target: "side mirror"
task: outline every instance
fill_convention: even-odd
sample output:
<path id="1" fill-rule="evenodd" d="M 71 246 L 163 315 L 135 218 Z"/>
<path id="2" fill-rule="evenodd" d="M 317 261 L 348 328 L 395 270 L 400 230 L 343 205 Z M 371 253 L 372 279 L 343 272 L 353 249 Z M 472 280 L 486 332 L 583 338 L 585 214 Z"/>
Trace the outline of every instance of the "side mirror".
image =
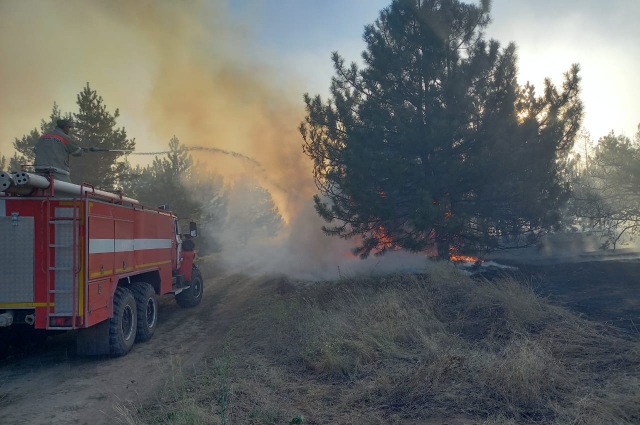
<path id="1" fill-rule="evenodd" d="M 195 222 L 190 222 L 189 228 L 191 237 L 197 237 L 197 226 Z"/>

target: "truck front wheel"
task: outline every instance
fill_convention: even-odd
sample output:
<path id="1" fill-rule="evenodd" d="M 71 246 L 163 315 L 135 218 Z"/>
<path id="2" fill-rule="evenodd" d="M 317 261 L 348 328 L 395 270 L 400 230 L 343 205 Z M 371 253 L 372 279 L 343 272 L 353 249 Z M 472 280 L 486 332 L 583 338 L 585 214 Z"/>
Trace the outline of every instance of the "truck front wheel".
<path id="1" fill-rule="evenodd" d="M 175 297 L 178 304 L 182 307 L 188 308 L 197 306 L 200 302 L 202 298 L 203 294 L 203 285 L 202 276 L 199 270 L 195 266 L 192 270 L 191 278 L 190 287 L 177 294 Z"/>
<path id="2" fill-rule="evenodd" d="M 151 339 L 156 329 L 158 313 L 158 305 L 153 287 L 147 283 L 139 282 L 133 284 L 131 288 L 136 302 L 138 318 L 136 341 L 139 342 L 145 342 Z"/>
<path id="3" fill-rule="evenodd" d="M 110 320 L 109 336 L 110 346 L 110 354 L 114 357 L 119 357 L 128 353 L 132 347 L 135 341 L 137 332 L 137 312 L 136 301 L 131 291 L 124 287 L 118 287 L 115 292 L 113 303 L 113 316 Z"/>

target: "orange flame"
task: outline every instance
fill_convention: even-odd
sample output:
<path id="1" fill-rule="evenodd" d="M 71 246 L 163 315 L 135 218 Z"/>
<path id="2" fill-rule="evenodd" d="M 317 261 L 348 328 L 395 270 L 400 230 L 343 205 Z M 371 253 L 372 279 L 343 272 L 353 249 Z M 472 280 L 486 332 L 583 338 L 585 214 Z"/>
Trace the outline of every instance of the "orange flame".
<path id="1" fill-rule="evenodd" d="M 450 256 L 450 260 L 456 262 L 464 262 L 481 263 L 485 261 L 480 259 L 479 258 L 474 256 L 460 255 L 458 253 L 458 249 L 455 247 L 450 247 L 449 252 Z"/>
<path id="2" fill-rule="evenodd" d="M 391 246 L 395 247 L 397 246 L 394 241 L 392 236 L 386 233 L 384 228 L 382 225 L 378 225 L 377 229 L 372 230 L 372 232 L 373 236 L 377 238 L 380 242 L 386 246 Z"/>

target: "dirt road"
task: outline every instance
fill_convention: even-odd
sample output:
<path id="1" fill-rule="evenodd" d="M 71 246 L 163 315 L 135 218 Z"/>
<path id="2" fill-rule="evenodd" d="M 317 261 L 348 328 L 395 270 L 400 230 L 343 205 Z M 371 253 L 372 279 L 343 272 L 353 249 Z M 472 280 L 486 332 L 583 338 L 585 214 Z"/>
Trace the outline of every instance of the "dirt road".
<path id="1" fill-rule="evenodd" d="M 0 421 L 3 425 L 46 424 L 56 425 L 69 424 L 89 424 L 93 425 L 118 423 L 119 416 L 113 407 L 121 403 L 139 405 L 140 401 L 153 398 L 157 389 L 162 387 L 171 375 L 171 355 L 178 355 L 185 374 L 189 374 L 211 348 L 221 342 L 229 328 L 229 318 L 233 313 L 233 303 L 226 303 L 230 290 L 243 279 L 232 274 L 208 280 L 205 284 L 205 295 L 202 304 L 193 309 L 181 309 L 175 302 L 172 296 L 161 297 L 158 327 L 154 336 L 149 342 L 135 345 L 127 356 L 116 359 L 88 359 L 75 356 L 75 342 L 72 333 L 50 338 L 43 350 L 20 358 L 4 360 L 0 366 Z"/>

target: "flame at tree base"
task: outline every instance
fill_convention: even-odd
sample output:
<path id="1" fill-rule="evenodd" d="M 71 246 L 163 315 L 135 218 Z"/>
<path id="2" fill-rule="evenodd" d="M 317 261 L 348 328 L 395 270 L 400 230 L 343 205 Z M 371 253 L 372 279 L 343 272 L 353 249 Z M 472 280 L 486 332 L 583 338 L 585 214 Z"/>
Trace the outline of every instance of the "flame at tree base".
<path id="1" fill-rule="evenodd" d="M 458 262 L 484 262 L 484 260 L 482 260 L 477 257 L 471 256 L 453 255 L 451 256 L 450 257 L 451 261 Z"/>
<path id="2" fill-rule="evenodd" d="M 481 263 L 485 261 L 475 256 L 462 255 L 458 255 L 458 249 L 454 247 L 450 247 L 449 252 L 449 257 L 451 261 L 456 262 L 464 262 Z"/>

